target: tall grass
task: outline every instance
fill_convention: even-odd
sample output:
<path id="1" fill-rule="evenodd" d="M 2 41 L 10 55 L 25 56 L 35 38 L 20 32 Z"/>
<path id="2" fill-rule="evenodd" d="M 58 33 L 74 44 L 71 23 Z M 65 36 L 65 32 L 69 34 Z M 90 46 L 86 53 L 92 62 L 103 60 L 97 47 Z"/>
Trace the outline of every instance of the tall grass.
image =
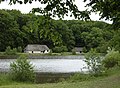
<path id="1" fill-rule="evenodd" d="M 1 72 L 0 75 L 0 86 L 3 85 L 8 85 L 12 83 L 13 83 L 13 82 L 10 77 L 9 73 L 5 73 Z"/>

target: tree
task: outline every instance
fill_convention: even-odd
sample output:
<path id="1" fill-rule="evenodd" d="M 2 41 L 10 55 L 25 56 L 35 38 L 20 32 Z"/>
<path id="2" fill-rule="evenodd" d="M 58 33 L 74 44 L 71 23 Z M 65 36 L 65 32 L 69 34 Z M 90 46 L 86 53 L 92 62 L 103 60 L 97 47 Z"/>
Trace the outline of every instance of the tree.
<path id="1" fill-rule="evenodd" d="M 120 0 L 84 0 L 84 2 L 89 1 L 89 2 L 86 6 L 93 8 L 90 10 L 93 12 L 99 12 L 99 13 L 101 17 L 101 19 L 104 18 L 107 20 L 109 20 L 113 21 L 113 24 L 115 28 L 120 28 L 120 24 L 119 26 L 120 22 L 120 9 L 119 11 L 120 7 Z"/>
<path id="2" fill-rule="evenodd" d="M 113 37 L 110 41 L 110 45 L 116 49 L 114 50 L 120 51 L 120 36 L 119 38 L 120 34 L 120 30 L 118 30 L 114 32 L 114 36 Z"/>
<path id="3" fill-rule="evenodd" d="M 23 43 L 22 42 L 21 37 L 20 39 L 21 32 L 19 30 L 18 25 L 15 19 L 14 18 L 14 17 L 4 10 L 0 10 L 0 47 L 1 45 L 0 51 L 4 51 L 7 46 L 11 46 L 12 48 L 16 48 L 14 47 L 19 46 L 19 44 Z M 16 40 L 21 39 L 18 41 Z"/>
<path id="4" fill-rule="evenodd" d="M 74 4 L 75 0 L 38 0 L 40 4 L 45 4 L 46 6 L 46 7 L 42 9 L 43 8 L 33 8 L 32 12 L 35 13 L 36 12 L 41 13 L 46 16 L 54 17 L 58 16 L 56 17 L 63 18 L 65 15 L 68 16 L 68 13 L 71 12 L 70 16 L 74 16 L 75 18 L 82 19 L 86 19 L 84 20 L 90 19 L 89 14 L 88 16 L 89 12 L 87 10 L 83 11 L 79 11 L 77 6 Z M 30 3 L 30 4 L 34 1 L 38 1 L 36 0 L 10 0 L 10 4 L 17 4 L 15 3 L 25 4 Z M 4 1 L 6 0 L 1 0 Z"/>
<path id="5" fill-rule="evenodd" d="M 33 9 L 33 12 L 38 12 L 48 16 L 53 16 L 53 17 L 57 15 L 60 19 L 60 17 L 64 17 L 64 15 L 67 15 L 68 17 L 68 14 L 70 11 L 72 16 L 73 14 L 75 18 L 83 19 L 87 20 L 85 19 L 90 19 L 89 14 L 92 12 L 99 12 L 99 13 L 101 17 L 101 19 L 104 18 L 107 20 L 112 20 L 115 28 L 119 28 L 120 26 L 118 25 L 120 22 L 120 8 L 119 4 L 120 6 L 120 1 L 118 0 L 84 0 L 82 1 L 89 3 L 85 5 L 87 6 L 85 7 L 91 7 L 91 10 L 79 11 L 77 7 L 74 3 L 75 0 L 39 0 L 40 4 L 46 4 L 46 7 L 44 9 L 38 8 Z M 10 4 L 16 4 L 17 2 L 21 4 L 32 3 L 34 0 L 10 0 Z M 6 0 L 1 0 L 0 2 L 3 1 L 4 1 Z M 38 0 L 35 0 L 36 1 Z"/>
<path id="6" fill-rule="evenodd" d="M 39 43 L 48 45 L 49 47 L 53 48 L 53 46 L 57 46 L 62 45 L 62 41 L 61 34 L 60 34 L 55 30 L 54 26 L 55 22 L 53 21 L 54 20 L 49 17 L 45 18 L 47 17 L 42 16 L 41 18 L 37 18 L 39 19 L 38 26 L 38 32 L 37 30 L 38 33 Z"/>
<path id="7" fill-rule="evenodd" d="M 108 50 L 108 52 L 105 56 L 103 62 L 104 67 L 106 67 L 108 69 L 116 66 L 120 66 L 120 55 L 119 51 L 115 51 L 114 49 L 110 49 L 111 50 Z M 111 47 L 107 48 L 109 49 L 109 48 Z"/>
<path id="8" fill-rule="evenodd" d="M 26 56 L 22 55 L 18 58 L 17 59 L 16 61 L 11 63 L 10 65 L 10 69 L 12 76 L 13 80 L 18 81 L 25 82 L 26 81 L 33 82 L 35 79 L 35 75 L 33 67 L 34 69 L 33 65 L 29 62 L 31 61 L 26 60 L 28 59 Z"/>
<path id="9" fill-rule="evenodd" d="M 81 36 L 84 41 L 85 45 L 88 51 L 89 50 L 92 48 L 95 48 L 99 46 L 100 43 L 103 39 L 102 33 L 102 29 L 101 29 L 94 27 L 91 29 L 89 30 L 91 31 L 84 32 L 83 31 L 81 35 L 83 36 Z"/>
<path id="10" fill-rule="evenodd" d="M 60 34 L 61 34 L 61 37 L 63 41 L 63 46 L 67 46 L 68 50 L 71 51 L 71 48 L 72 50 L 75 44 L 74 38 L 75 39 L 73 35 L 72 30 L 70 30 L 66 24 L 65 25 L 64 21 L 60 20 L 56 21 L 54 21 L 54 27 L 56 31 Z"/>
<path id="11" fill-rule="evenodd" d="M 102 70 L 102 57 L 101 59 L 100 54 L 97 53 L 95 49 L 91 49 L 88 53 L 85 54 L 85 61 L 87 65 L 87 67 L 91 75 L 93 75 L 97 76 L 101 74 Z"/>

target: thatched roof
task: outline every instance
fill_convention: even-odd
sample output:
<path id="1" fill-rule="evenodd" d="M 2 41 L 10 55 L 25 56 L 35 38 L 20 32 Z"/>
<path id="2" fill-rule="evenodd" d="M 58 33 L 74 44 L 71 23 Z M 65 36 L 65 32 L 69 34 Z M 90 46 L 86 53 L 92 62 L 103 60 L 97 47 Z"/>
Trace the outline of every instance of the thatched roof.
<path id="1" fill-rule="evenodd" d="M 40 51 L 49 50 L 49 48 L 45 45 L 33 44 L 28 44 L 25 49 L 25 51 Z"/>

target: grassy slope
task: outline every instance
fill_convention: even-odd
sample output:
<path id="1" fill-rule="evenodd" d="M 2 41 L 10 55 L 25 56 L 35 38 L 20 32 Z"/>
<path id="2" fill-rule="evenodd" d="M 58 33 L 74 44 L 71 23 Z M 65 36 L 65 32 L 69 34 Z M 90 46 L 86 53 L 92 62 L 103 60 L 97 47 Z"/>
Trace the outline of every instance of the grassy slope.
<path id="1" fill-rule="evenodd" d="M 117 75 L 114 75 L 107 77 L 97 79 L 89 81 L 79 82 L 70 83 L 66 82 L 57 83 L 53 83 L 39 84 L 16 84 L 10 85 L 0 86 L 0 88 L 120 88 L 120 74 L 115 74 Z"/>

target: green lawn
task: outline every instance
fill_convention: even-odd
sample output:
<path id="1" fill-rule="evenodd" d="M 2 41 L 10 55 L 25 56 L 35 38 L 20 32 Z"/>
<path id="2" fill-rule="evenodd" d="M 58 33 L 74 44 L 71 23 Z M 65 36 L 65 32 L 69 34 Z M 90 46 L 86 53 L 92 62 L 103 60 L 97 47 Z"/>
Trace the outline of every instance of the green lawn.
<path id="1" fill-rule="evenodd" d="M 116 74 L 116 75 L 109 76 L 107 77 L 97 78 L 93 80 L 89 81 L 77 82 L 72 82 L 74 83 L 70 82 L 71 83 L 67 82 L 53 83 L 39 84 L 27 84 L 19 83 L 15 84 L 17 83 L 10 85 L 6 85 L 0 86 L 0 88 L 120 88 L 120 74 Z"/>

